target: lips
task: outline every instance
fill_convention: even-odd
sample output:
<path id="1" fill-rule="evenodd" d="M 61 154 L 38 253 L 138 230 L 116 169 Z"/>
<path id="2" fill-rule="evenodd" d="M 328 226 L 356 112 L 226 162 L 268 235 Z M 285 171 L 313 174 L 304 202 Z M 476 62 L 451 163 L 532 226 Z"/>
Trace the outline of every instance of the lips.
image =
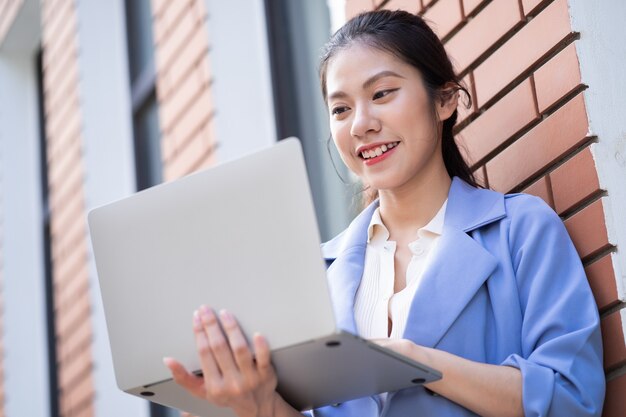
<path id="1" fill-rule="evenodd" d="M 380 156 L 397 146 L 399 142 L 392 142 L 372 147 L 368 147 L 367 149 L 363 149 L 358 152 L 361 157 L 366 160 Z"/>

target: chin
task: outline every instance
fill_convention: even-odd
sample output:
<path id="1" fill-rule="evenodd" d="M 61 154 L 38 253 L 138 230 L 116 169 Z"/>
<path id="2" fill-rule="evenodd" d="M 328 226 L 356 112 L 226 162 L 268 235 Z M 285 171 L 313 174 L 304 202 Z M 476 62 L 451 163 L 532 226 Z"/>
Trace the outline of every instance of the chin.
<path id="1" fill-rule="evenodd" d="M 367 183 L 370 187 L 371 188 L 379 191 L 383 191 L 392 190 L 398 187 L 398 186 L 399 185 L 394 182 L 386 181 L 371 181 Z"/>

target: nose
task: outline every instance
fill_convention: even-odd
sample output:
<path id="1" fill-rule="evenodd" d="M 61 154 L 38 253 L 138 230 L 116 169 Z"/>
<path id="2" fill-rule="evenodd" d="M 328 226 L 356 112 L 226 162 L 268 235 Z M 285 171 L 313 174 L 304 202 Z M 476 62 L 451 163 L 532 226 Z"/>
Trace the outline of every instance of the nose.
<path id="1" fill-rule="evenodd" d="M 379 131 L 381 126 L 380 121 L 368 106 L 361 106 L 355 109 L 350 132 L 353 137 L 364 137 L 367 133 Z"/>

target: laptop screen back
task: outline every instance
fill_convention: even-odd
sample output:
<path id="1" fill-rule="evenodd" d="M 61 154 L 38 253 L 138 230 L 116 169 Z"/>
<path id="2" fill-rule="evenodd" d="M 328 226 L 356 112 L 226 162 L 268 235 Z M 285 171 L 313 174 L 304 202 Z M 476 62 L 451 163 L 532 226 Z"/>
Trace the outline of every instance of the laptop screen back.
<path id="1" fill-rule="evenodd" d="M 92 210 L 88 217 L 118 386 L 124 390 L 171 378 L 161 361 L 164 356 L 176 357 L 191 370 L 200 369 L 192 333 L 192 312 L 203 303 L 218 310 L 224 308 L 234 313 L 246 333 L 260 332 L 268 338 L 272 350 L 333 333 L 335 327 L 319 245 L 319 235 L 300 143 L 295 139 L 289 139 L 261 152 L 143 191 L 123 200 Z"/>

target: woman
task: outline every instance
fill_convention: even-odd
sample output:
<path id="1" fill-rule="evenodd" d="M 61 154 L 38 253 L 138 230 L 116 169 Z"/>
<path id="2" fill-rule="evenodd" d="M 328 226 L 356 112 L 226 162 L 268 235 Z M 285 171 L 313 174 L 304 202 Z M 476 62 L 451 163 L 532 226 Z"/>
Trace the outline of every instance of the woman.
<path id="1" fill-rule="evenodd" d="M 559 217 L 540 200 L 523 194 L 505 195 L 478 188 L 455 143 L 451 132 L 456 120 L 459 91 L 464 91 L 438 38 L 419 17 L 403 12 L 380 11 L 363 14 L 351 20 L 332 37 L 322 60 L 320 74 L 323 95 L 328 106 L 332 138 L 345 164 L 378 198 L 363 211 L 341 235 L 323 245 L 331 293 L 348 295 L 333 301 L 339 325 L 441 371 L 444 378 L 427 385 L 313 410 L 315 416 L 435 416 L 600 416 L 604 387 L 598 313 L 579 259 Z M 202 308 L 195 314 L 194 327 L 205 379 L 189 374 L 175 360 L 165 359 L 176 381 L 191 392 L 217 404 L 232 407 L 239 416 L 291 416 L 300 414 L 279 397 L 266 341 L 257 334 L 251 351 L 231 314 Z"/>

